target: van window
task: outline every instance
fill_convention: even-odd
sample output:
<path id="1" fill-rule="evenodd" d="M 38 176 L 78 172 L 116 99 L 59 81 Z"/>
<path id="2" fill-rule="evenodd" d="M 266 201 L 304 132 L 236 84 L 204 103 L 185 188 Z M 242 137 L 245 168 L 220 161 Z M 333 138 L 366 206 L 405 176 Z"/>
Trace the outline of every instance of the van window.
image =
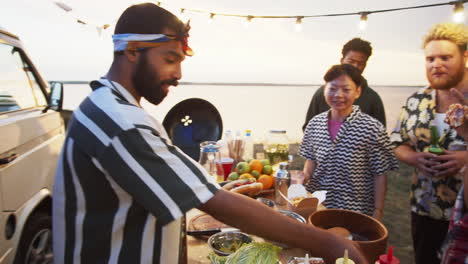
<path id="1" fill-rule="evenodd" d="M 22 59 L 20 51 L 15 47 L 5 44 L 0 44 L 0 113 L 10 111 L 19 110 L 41 105 L 45 105 L 45 99 L 35 78 L 28 64 Z"/>

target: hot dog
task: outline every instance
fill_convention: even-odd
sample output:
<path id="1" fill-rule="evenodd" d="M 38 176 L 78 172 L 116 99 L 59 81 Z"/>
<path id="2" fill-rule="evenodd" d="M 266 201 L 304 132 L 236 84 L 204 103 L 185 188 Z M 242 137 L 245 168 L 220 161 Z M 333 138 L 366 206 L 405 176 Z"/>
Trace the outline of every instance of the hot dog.
<path id="1" fill-rule="evenodd" d="M 244 194 L 250 196 L 254 196 L 259 194 L 263 189 L 263 184 L 255 182 L 255 179 L 241 179 L 243 180 L 238 180 L 230 182 L 223 186 L 224 189 L 237 193 Z"/>

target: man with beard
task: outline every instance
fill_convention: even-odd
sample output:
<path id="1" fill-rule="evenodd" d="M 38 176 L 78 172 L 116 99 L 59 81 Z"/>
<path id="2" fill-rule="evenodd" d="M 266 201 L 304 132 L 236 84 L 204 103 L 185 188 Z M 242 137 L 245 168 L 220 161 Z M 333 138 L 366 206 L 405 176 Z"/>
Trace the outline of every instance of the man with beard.
<path id="1" fill-rule="evenodd" d="M 372 48 L 370 42 L 359 38 L 353 38 L 344 45 L 342 49 L 342 57 L 340 61 L 341 64 L 348 64 L 352 65 L 358 69 L 361 75 L 365 70 L 368 60 L 372 54 Z M 368 86 L 367 80 L 363 77 L 363 81 L 361 85 L 361 94 L 359 98 L 355 100 L 354 104 L 359 106 L 362 112 L 368 114 L 377 120 L 385 126 L 386 126 L 386 120 L 383 102 L 377 92 Z M 317 115 L 330 109 L 330 108 L 325 99 L 324 92 L 326 86 L 321 86 L 314 94 L 311 101 L 306 116 L 306 120 L 302 127 L 304 131 L 310 120 Z"/>
<path id="2" fill-rule="evenodd" d="M 115 28 L 114 43 L 114 60 L 105 78 L 91 82 L 92 92 L 74 112 L 57 168 L 53 202 L 53 235 L 54 263 L 184 263 L 182 248 L 184 230 L 181 229 L 181 219 L 185 212 L 193 208 L 198 208 L 226 223 L 250 233 L 305 249 L 331 263 L 347 249 L 356 263 L 367 263 L 354 243 L 317 228 L 295 221 L 252 199 L 222 189 L 203 168 L 171 143 L 161 123 L 148 114 L 140 105 L 141 97 L 154 104 L 159 104 L 169 92 L 169 86 L 176 86 L 181 76 L 181 64 L 185 57 L 193 54 L 187 42 L 189 28 L 171 13 L 151 3 L 130 6 L 120 17 Z"/>
<path id="3" fill-rule="evenodd" d="M 463 178 L 461 168 L 466 164 L 464 159 L 466 146 L 463 138 L 457 134 L 456 130 L 444 123 L 445 113 L 450 105 L 458 101 L 449 91 L 453 88 L 463 93 L 468 93 L 468 76 L 466 66 L 468 58 L 467 45 L 468 35 L 467 26 L 448 23 L 435 25 L 424 39 L 423 45 L 426 61 L 426 73 L 430 86 L 422 89 L 409 97 L 406 104 L 402 109 L 397 125 L 392 134 L 391 139 L 396 147 L 395 152 L 398 159 L 414 167 L 416 172 L 412 175 L 411 198 L 411 216 L 413 243 L 415 254 L 416 264 L 423 264 L 441 263 L 437 256 L 437 252 L 447 232 L 451 213 Z M 435 127 L 438 137 L 431 136 L 445 150 L 442 154 L 436 155 L 429 152 L 431 145 L 431 137 L 430 127 Z"/>

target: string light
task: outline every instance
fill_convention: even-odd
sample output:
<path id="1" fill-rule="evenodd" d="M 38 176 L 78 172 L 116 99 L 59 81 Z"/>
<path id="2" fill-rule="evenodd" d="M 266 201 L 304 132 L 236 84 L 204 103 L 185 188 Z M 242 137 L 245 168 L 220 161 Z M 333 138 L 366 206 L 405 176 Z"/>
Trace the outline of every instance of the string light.
<path id="1" fill-rule="evenodd" d="M 301 32 L 302 30 L 302 21 L 303 17 L 297 17 L 295 27 L 295 31 L 297 32 Z"/>
<path id="2" fill-rule="evenodd" d="M 215 14 L 214 13 L 210 13 L 209 22 L 209 23 L 213 23 Z"/>
<path id="3" fill-rule="evenodd" d="M 367 27 L 368 13 L 366 12 L 365 12 L 361 13 L 361 15 L 359 25 L 359 29 L 362 31 L 364 31 Z"/>
<path id="4" fill-rule="evenodd" d="M 299 32 L 302 31 L 302 23 L 303 19 L 307 18 L 328 17 L 349 16 L 355 15 L 360 16 L 359 29 L 364 31 L 367 26 L 368 15 L 378 13 L 392 12 L 397 11 L 415 9 L 434 7 L 441 6 L 450 5 L 454 6 L 453 20 L 458 23 L 463 23 L 465 19 L 464 12 L 464 4 L 468 2 L 468 0 L 453 0 L 449 2 L 422 5 L 378 10 L 373 10 L 358 12 L 341 13 L 300 16 L 264 16 L 248 15 L 208 12 L 208 11 L 183 8 L 180 9 L 180 17 L 182 21 L 187 20 L 186 14 L 189 13 L 209 14 L 209 21 L 211 24 L 215 16 L 235 17 L 240 18 L 245 18 L 244 24 L 247 28 L 253 19 L 296 19 L 295 27 L 295 31 Z M 67 12 L 72 11 L 72 8 L 59 1 L 52 1 L 57 6 Z M 84 25 L 90 25 L 87 21 L 76 19 L 77 22 Z M 153 2 L 160 7 L 164 4 L 160 1 Z"/>
<path id="5" fill-rule="evenodd" d="M 190 19 L 189 18 L 188 16 L 185 8 L 181 8 L 180 10 L 179 17 L 180 20 L 185 23 L 186 22 Z"/>
<path id="6" fill-rule="evenodd" d="M 463 1 L 459 1 L 454 4 L 454 6 L 453 21 L 456 23 L 463 23 L 465 20 L 464 10 Z"/>
<path id="7" fill-rule="evenodd" d="M 250 15 L 246 17 L 246 22 L 245 20 L 244 25 L 247 29 L 248 28 L 253 18 L 253 16 L 250 16 Z"/>

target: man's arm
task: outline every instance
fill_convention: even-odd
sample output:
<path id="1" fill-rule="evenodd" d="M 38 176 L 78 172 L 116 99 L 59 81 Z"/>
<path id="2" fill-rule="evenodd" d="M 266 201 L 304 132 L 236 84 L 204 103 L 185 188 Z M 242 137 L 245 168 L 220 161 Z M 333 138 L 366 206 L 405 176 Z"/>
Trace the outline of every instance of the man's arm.
<path id="1" fill-rule="evenodd" d="M 375 96 L 376 96 L 375 102 L 372 103 L 373 107 L 373 114 L 372 116 L 374 117 L 384 125 L 385 128 L 386 126 L 386 120 L 385 109 L 382 101 L 380 97 L 377 92 L 375 92 Z"/>
<path id="2" fill-rule="evenodd" d="M 233 193 L 223 190 L 219 190 L 214 197 L 200 207 L 199 209 L 211 215 L 226 224 L 239 228 L 245 232 L 254 234 L 267 239 L 276 241 L 307 250 L 313 255 L 323 257 L 327 263 L 333 263 L 338 258 L 342 256 L 345 249 L 348 249 L 351 258 L 358 264 L 366 264 L 368 263 L 358 249 L 357 244 L 349 240 L 344 239 L 329 233 L 313 226 L 301 223 L 281 214 L 266 206 L 252 199 L 239 194 Z"/>
<path id="3" fill-rule="evenodd" d="M 381 220 L 383 215 L 384 203 L 387 190 L 387 176 L 385 175 L 379 175 L 375 177 L 374 182 L 374 208 L 373 217 L 380 221 Z"/>

